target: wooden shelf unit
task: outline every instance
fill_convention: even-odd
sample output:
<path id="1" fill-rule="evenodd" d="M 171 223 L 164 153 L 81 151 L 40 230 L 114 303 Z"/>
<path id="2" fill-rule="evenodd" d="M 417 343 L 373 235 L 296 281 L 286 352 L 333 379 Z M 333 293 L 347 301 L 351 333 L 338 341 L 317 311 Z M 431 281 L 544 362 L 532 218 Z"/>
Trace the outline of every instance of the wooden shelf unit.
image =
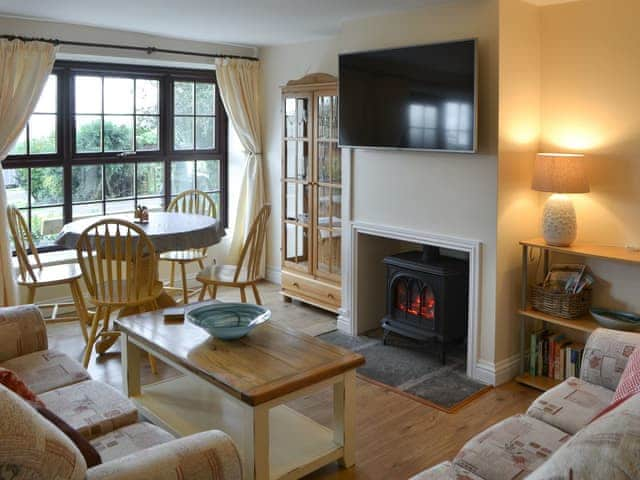
<path id="1" fill-rule="evenodd" d="M 282 89 L 282 257 L 282 293 L 287 300 L 294 299 L 308 303 L 335 313 L 341 306 L 342 179 L 340 150 L 338 146 L 338 127 L 337 123 L 338 103 L 337 78 L 329 74 L 315 73 L 288 82 Z"/>
<path id="2" fill-rule="evenodd" d="M 519 314 L 530 319 L 539 320 L 549 323 L 589 333 L 598 328 L 597 322 L 589 315 L 588 315 L 574 319 L 567 319 L 558 317 L 535 310 L 530 307 L 526 309 L 517 311 Z"/>
<path id="3" fill-rule="evenodd" d="M 540 376 L 531 376 L 525 371 L 529 370 L 525 364 L 526 326 L 527 320 L 536 320 L 574 330 L 589 333 L 598 328 L 597 322 L 588 314 L 582 317 L 574 319 L 566 319 L 534 310 L 529 306 L 528 297 L 528 266 L 529 250 L 532 248 L 541 249 L 544 259 L 544 271 L 546 276 L 549 268 L 549 258 L 551 252 L 588 258 L 593 258 L 610 261 L 640 264 L 640 251 L 633 251 L 623 247 L 612 246 L 584 243 L 576 243 L 569 247 L 559 247 L 547 245 L 542 237 L 519 242 L 522 248 L 522 272 L 521 307 L 518 313 L 521 319 L 520 347 L 521 355 L 520 375 L 515 378 L 518 382 L 540 390 L 545 391 L 562 382 L 551 378 Z"/>
<path id="4" fill-rule="evenodd" d="M 567 254 L 578 256 L 631 263 L 640 263 L 640 251 L 633 251 L 624 247 L 614 246 L 609 246 L 585 243 L 576 243 L 568 247 L 559 247 L 547 245 L 542 237 L 534 239 L 520 242 L 521 246 L 529 248 L 529 247 L 538 248 L 551 252 Z"/>

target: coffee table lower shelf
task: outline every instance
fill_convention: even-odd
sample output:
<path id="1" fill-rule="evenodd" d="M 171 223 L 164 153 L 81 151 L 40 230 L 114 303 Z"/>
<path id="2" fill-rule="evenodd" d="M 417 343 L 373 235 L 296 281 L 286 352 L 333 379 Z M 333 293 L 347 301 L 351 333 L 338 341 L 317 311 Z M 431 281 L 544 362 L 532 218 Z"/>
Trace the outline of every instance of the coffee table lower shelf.
<path id="1" fill-rule="evenodd" d="M 148 385 L 142 387 L 142 395 L 132 397 L 143 416 L 178 436 L 185 436 L 207 430 L 215 429 L 222 430 L 233 438 L 240 451 L 241 456 L 245 455 L 245 446 L 250 439 L 244 417 L 246 412 L 240 404 L 231 400 L 215 388 L 196 378 L 185 375 L 176 378 Z M 343 455 L 343 448 L 335 442 L 333 431 L 285 405 L 278 405 L 269 410 L 269 447 L 270 479 L 290 479 L 299 478 L 330 462 L 340 459 Z"/>

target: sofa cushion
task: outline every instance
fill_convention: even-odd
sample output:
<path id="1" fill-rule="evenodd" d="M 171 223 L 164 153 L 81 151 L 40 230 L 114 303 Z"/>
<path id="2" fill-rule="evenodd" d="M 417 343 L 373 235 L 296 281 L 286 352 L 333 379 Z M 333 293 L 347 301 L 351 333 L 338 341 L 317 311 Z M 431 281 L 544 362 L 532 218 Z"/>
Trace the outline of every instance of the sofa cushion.
<path id="1" fill-rule="evenodd" d="M 88 468 L 96 466 L 101 463 L 101 457 L 93 446 L 80 434 L 55 414 L 44 406 L 41 402 L 28 402 L 41 416 L 49 421 L 63 433 L 76 447 L 82 455 Z"/>
<path id="2" fill-rule="evenodd" d="M 134 404 L 112 387 L 100 382 L 89 380 L 41 394 L 39 399 L 51 410 L 85 437 L 91 439 L 108 433 L 122 427 L 137 422 L 138 414 Z"/>
<path id="3" fill-rule="evenodd" d="M 177 439 L 149 448 L 142 452 L 135 453 L 104 463 L 88 472 L 87 480 L 122 480 L 126 479 L 149 480 L 243 480 L 241 462 L 237 449 L 229 436 L 219 430 L 208 430 Z"/>
<path id="4" fill-rule="evenodd" d="M 36 351 L 48 349 L 48 342 L 46 328 L 42 315 L 38 308 L 33 305 L 23 305 L 11 307 L 0 308 L 0 362 L 1 362 Z"/>
<path id="5" fill-rule="evenodd" d="M 482 478 L 494 480 L 510 480 L 523 478 L 536 469 L 550 457 L 570 436 L 564 432 L 534 418 L 524 415 L 516 415 L 500 422 L 468 441 L 455 458 L 454 463 Z"/>
<path id="6" fill-rule="evenodd" d="M 92 439 L 91 443 L 99 453 L 104 462 L 107 462 L 134 453 L 141 450 L 173 440 L 173 436 L 161 428 L 146 422 L 139 422 L 118 429 L 105 435 Z"/>
<path id="7" fill-rule="evenodd" d="M 409 480 L 483 480 L 483 479 L 459 466 L 447 461 L 439 464 L 414 476 Z"/>
<path id="8" fill-rule="evenodd" d="M 580 378 L 587 382 L 605 387 L 611 390 L 615 391 L 628 360 L 636 347 L 640 346 L 640 335 L 636 333 L 597 328 L 589 337 L 583 355 L 580 374 Z"/>
<path id="9" fill-rule="evenodd" d="M 603 387 L 585 382 L 575 377 L 571 377 L 560 384 L 544 393 L 536 399 L 528 409 L 527 414 L 572 435 L 589 423 L 598 413 L 610 403 L 613 397 L 613 392 Z"/>
<path id="10" fill-rule="evenodd" d="M 38 394 L 68 385 L 90 379 L 88 372 L 77 362 L 58 350 L 48 349 L 17 357 L 2 363 L 0 366 L 15 371 L 33 391 Z"/>
<path id="11" fill-rule="evenodd" d="M 78 480 L 85 479 L 86 465 L 81 453 L 66 436 L 17 395 L 0 384 L 0 415 L 2 426 L 0 430 L 0 478 Z"/>
<path id="12" fill-rule="evenodd" d="M 635 395 L 622 403 L 621 405 L 582 429 L 563 446 L 539 469 L 530 476 L 527 480 L 562 480 L 579 479 L 600 480 L 635 479 L 640 478 L 640 402 L 640 395 Z"/>

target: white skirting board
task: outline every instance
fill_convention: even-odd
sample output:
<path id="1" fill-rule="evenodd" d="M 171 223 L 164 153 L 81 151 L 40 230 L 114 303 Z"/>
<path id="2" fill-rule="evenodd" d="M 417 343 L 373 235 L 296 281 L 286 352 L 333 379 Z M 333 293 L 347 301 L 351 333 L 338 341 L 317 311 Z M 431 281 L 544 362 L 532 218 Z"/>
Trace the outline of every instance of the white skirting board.
<path id="1" fill-rule="evenodd" d="M 520 354 L 516 354 L 508 358 L 495 363 L 480 359 L 476 364 L 475 373 L 474 378 L 480 382 L 495 386 L 503 384 L 511 380 L 517 376 L 519 372 L 520 362 Z"/>
<path id="2" fill-rule="evenodd" d="M 281 268 L 278 266 L 269 266 L 269 264 L 266 268 L 266 279 L 270 282 L 279 285 L 282 283 Z"/>

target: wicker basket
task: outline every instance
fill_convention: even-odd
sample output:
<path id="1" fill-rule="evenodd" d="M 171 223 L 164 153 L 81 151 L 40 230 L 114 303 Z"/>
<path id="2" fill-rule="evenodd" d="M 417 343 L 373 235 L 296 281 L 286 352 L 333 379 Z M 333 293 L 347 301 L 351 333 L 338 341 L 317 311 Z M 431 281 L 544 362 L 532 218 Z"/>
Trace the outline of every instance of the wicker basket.
<path id="1" fill-rule="evenodd" d="M 550 291 L 542 287 L 542 285 L 533 285 L 530 289 L 530 298 L 531 304 L 534 309 L 548 314 L 567 319 L 572 319 L 580 317 L 588 313 L 591 302 L 592 292 L 591 288 L 585 288 L 582 292 L 574 294 L 570 293 L 559 293 Z"/>

